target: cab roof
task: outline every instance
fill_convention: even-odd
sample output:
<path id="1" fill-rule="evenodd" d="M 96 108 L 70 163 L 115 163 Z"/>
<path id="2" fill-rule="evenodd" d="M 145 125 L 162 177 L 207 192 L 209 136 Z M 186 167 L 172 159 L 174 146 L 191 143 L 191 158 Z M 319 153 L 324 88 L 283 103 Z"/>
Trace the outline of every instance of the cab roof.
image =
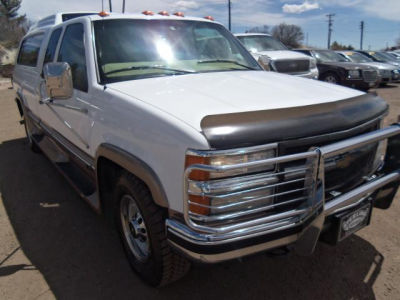
<path id="1" fill-rule="evenodd" d="M 73 19 L 84 18 L 88 18 L 92 21 L 104 20 L 115 19 L 132 19 L 155 20 L 189 20 L 187 21 L 215 22 L 209 19 L 196 17 L 176 16 L 172 14 L 169 16 L 162 15 L 158 13 L 154 13 L 154 15 L 150 15 L 135 13 L 137 14 L 129 13 L 109 13 L 105 16 L 100 16 L 100 12 L 90 11 L 80 11 L 76 12 L 62 12 L 52 15 L 43 18 L 36 23 L 31 27 L 29 31 L 34 31 L 43 28 L 47 27 L 51 27 Z"/>

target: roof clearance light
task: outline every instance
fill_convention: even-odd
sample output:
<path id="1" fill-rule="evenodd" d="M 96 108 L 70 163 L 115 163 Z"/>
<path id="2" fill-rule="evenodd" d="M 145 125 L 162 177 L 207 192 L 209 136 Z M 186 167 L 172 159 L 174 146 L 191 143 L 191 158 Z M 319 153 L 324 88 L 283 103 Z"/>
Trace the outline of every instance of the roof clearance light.
<path id="1" fill-rule="evenodd" d="M 99 16 L 104 17 L 111 15 L 107 12 L 103 10 L 103 12 L 102 10 L 99 14 Z"/>
<path id="2" fill-rule="evenodd" d="M 180 17 L 184 17 L 184 13 L 182 12 L 177 12 L 175 13 L 174 14 L 174 15 Z"/>
<path id="3" fill-rule="evenodd" d="M 211 16 L 207 16 L 203 18 L 209 20 L 211 21 L 214 21 L 214 18 Z"/>
<path id="4" fill-rule="evenodd" d="M 153 16 L 154 14 L 152 11 L 146 10 L 141 13 L 148 16 Z"/>
<path id="5" fill-rule="evenodd" d="M 166 11 L 162 11 L 158 13 L 160 14 L 159 15 L 165 16 L 169 16 L 169 13 Z"/>

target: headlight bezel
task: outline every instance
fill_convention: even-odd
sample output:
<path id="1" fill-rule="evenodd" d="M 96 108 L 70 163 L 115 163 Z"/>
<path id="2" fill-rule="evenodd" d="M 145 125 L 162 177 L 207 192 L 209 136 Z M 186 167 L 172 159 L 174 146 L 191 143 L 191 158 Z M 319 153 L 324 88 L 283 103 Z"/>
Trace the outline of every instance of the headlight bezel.
<path id="1" fill-rule="evenodd" d="M 265 71 L 272 71 L 272 67 L 271 63 L 272 61 L 271 57 L 270 57 L 266 55 L 260 55 L 257 61 L 262 67 Z"/>

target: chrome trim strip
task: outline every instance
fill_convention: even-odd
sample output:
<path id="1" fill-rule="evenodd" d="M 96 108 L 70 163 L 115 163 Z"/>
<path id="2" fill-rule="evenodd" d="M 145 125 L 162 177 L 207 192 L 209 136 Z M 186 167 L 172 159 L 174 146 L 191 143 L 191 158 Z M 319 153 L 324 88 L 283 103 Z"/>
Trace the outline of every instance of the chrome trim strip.
<path id="1" fill-rule="evenodd" d="M 188 149 L 187 151 L 187 155 L 192 155 L 196 156 L 207 157 L 221 155 L 227 156 L 234 155 L 238 155 L 251 153 L 258 152 L 265 150 L 276 150 L 279 144 L 275 143 L 270 143 L 272 144 L 263 145 L 248 147 L 237 148 L 233 149 L 221 150 L 202 150 Z"/>
<path id="2" fill-rule="evenodd" d="M 379 142 L 381 140 L 389 138 L 398 134 L 400 134 L 400 125 L 394 125 L 389 127 L 382 129 L 369 133 L 341 141 L 336 143 L 321 147 L 320 150 L 322 155 L 324 159 L 348 152 L 357 148 L 359 148 L 375 142 Z"/>
<path id="3" fill-rule="evenodd" d="M 197 221 L 209 222 L 212 221 L 217 221 L 229 219 L 239 217 L 246 215 L 253 214 L 259 212 L 265 211 L 285 205 L 293 203 L 300 201 L 305 200 L 309 197 L 305 196 L 304 197 L 300 197 L 283 202 L 276 203 L 271 205 L 263 206 L 256 209 L 245 211 L 240 211 L 242 212 L 228 214 L 212 216 L 209 217 L 201 215 L 196 214 L 189 212 L 189 214 L 191 218 Z M 267 197 L 263 197 L 257 200 L 264 200 L 272 197 L 268 196 Z M 251 201 L 244 202 L 244 203 L 256 201 L 255 199 Z M 200 205 L 198 206 L 203 206 L 203 205 L 195 203 L 194 204 Z M 243 205 L 243 202 L 239 203 Z M 190 204 L 191 204 L 193 203 L 191 201 Z"/>

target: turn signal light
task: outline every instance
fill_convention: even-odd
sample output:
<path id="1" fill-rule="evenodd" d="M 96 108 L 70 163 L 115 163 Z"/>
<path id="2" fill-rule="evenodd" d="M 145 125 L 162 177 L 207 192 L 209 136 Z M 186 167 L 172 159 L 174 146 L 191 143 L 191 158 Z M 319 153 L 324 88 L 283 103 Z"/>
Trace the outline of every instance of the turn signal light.
<path id="1" fill-rule="evenodd" d="M 160 14 L 159 15 L 165 16 L 169 16 L 169 13 L 166 11 L 162 11 L 158 13 Z"/>
<path id="2" fill-rule="evenodd" d="M 189 211 L 196 214 L 203 215 L 209 215 L 210 213 L 210 208 L 208 207 L 200 206 L 203 205 L 210 206 L 210 198 L 201 196 L 191 195 L 189 197 L 190 202 L 189 207 Z"/>
<path id="3" fill-rule="evenodd" d="M 186 157 L 185 164 L 185 168 L 189 167 L 191 165 L 200 164 L 205 165 L 209 165 L 210 163 L 210 159 L 209 157 L 205 157 L 192 155 L 187 155 Z M 189 175 L 189 179 L 194 180 L 201 181 L 205 181 L 209 179 L 210 175 L 210 173 L 205 171 L 199 170 L 193 170 Z"/>
<path id="4" fill-rule="evenodd" d="M 99 16 L 104 17 L 111 15 L 107 12 L 103 10 L 103 12 L 102 10 L 99 14 Z"/>
<path id="5" fill-rule="evenodd" d="M 148 16 L 153 16 L 154 14 L 154 12 L 147 10 L 146 10 L 141 13 Z"/>
<path id="6" fill-rule="evenodd" d="M 203 18 L 209 20 L 211 21 L 214 21 L 214 18 L 211 16 L 207 16 Z"/>
<path id="7" fill-rule="evenodd" d="M 184 13 L 182 12 L 177 12 L 175 13 L 174 14 L 174 15 L 180 17 L 184 17 Z"/>

